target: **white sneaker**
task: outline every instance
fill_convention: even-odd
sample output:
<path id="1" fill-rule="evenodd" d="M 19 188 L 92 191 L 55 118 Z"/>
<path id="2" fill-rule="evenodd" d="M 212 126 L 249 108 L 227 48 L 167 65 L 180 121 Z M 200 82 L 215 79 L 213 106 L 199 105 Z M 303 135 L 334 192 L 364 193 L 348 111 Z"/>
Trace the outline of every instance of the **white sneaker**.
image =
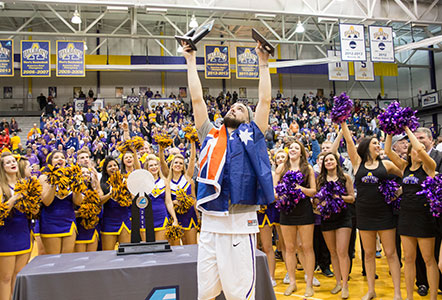
<path id="1" fill-rule="evenodd" d="M 315 277 L 313 277 L 313 281 L 312 282 L 313 286 L 318 287 L 320 286 L 320 284 L 319 280 Z M 304 276 L 305 282 L 307 281 L 307 275 Z"/>
<path id="2" fill-rule="evenodd" d="M 274 288 L 277 284 L 276 280 L 272 279 L 271 278 L 272 284 L 272 285 Z"/>
<path id="3" fill-rule="evenodd" d="M 284 285 L 285 284 L 290 284 L 290 279 L 288 274 L 287 272 L 283 280 Z"/>

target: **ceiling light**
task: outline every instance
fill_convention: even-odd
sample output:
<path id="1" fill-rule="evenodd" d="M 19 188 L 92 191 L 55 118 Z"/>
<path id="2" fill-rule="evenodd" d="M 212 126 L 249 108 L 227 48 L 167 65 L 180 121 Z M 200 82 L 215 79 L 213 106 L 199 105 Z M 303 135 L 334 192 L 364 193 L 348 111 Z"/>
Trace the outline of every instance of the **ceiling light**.
<path id="1" fill-rule="evenodd" d="M 296 33 L 302 33 L 306 30 L 305 29 L 303 25 L 299 19 L 295 30 Z"/>
<path id="2" fill-rule="evenodd" d="M 71 19 L 71 22 L 74 24 L 81 24 L 82 22 L 80 15 L 77 9 L 76 8 Z"/>
<path id="3" fill-rule="evenodd" d="M 198 23 L 195 17 L 195 15 L 192 15 L 191 19 L 189 23 L 189 27 L 193 29 L 197 28 L 198 27 Z"/>
<path id="4" fill-rule="evenodd" d="M 167 13 L 167 9 L 165 8 L 161 8 L 147 7 L 146 9 L 146 13 Z"/>
<path id="5" fill-rule="evenodd" d="M 396 32 L 393 31 L 392 35 L 394 39 L 395 37 L 396 39 Z"/>
<path id="6" fill-rule="evenodd" d="M 274 14 L 267 14 L 257 13 L 256 15 L 255 13 L 255 18 L 261 19 L 259 18 L 266 19 L 273 19 L 277 16 Z"/>
<path id="7" fill-rule="evenodd" d="M 128 11 L 128 7 L 126 6 L 107 6 L 107 10 L 110 12 L 126 12 Z"/>
<path id="8" fill-rule="evenodd" d="M 337 23 L 338 21 L 338 19 L 336 18 L 330 18 L 322 17 L 318 17 L 318 22 L 321 23 Z"/>
<path id="9" fill-rule="evenodd" d="M 87 51 L 88 49 L 87 44 L 88 43 L 84 42 L 84 51 Z"/>

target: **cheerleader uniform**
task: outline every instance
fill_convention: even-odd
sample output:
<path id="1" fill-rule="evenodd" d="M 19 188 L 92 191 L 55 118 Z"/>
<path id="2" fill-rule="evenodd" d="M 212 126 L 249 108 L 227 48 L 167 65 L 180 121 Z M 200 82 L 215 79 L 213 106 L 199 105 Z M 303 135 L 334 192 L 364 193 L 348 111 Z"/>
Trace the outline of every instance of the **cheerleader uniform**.
<path id="1" fill-rule="evenodd" d="M 270 226 L 277 225 L 279 224 L 280 220 L 280 215 L 279 211 L 275 208 L 276 202 L 274 202 L 269 205 L 268 205 L 266 210 L 262 213 L 258 211 L 258 220 L 259 228 L 263 228 L 266 225 Z"/>
<path id="2" fill-rule="evenodd" d="M 408 165 L 404 171 L 404 175 L 402 181 L 402 187 L 403 191 L 402 198 L 400 205 L 398 230 L 400 235 L 422 238 L 430 238 L 436 236 L 436 231 L 434 225 L 434 218 L 429 209 L 429 205 L 425 196 L 426 195 L 416 195 L 417 192 L 421 191 L 421 183 L 426 179 L 427 175 L 422 166 L 418 169 L 414 171 L 411 171 Z"/>
<path id="3" fill-rule="evenodd" d="M 341 209 L 341 212 L 333 214 L 328 218 L 326 219 L 322 219 L 321 217 L 321 231 L 329 231 L 336 230 L 340 228 L 352 228 L 352 221 L 351 219 L 352 217 L 350 209 L 348 207 L 349 203 L 346 203 L 346 207 Z"/>
<path id="4" fill-rule="evenodd" d="M 165 203 L 166 190 L 164 180 L 165 179 L 159 178 L 155 182 L 155 186 L 153 190 L 149 196 L 150 196 L 152 207 L 155 231 L 165 230 L 168 220 L 168 214 L 167 209 Z"/>
<path id="5" fill-rule="evenodd" d="M 197 227 L 198 221 L 195 210 L 192 206 L 185 214 L 180 214 L 176 213 L 178 221 L 184 230 L 189 230 Z M 184 175 L 181 175 L 178 181 L 171 180 L 171 191 L 172 201 L 176 199 L 176 192 L 179 188 L 185 190 L 187 195 L 191 195 L 191 183 L 187 181 Z"/>
<path id="6" fill-rule="evenodd" d="M 48 206 L 43 205 L 41 210 L 40 223 L 40 233 L 41 237 L 45 238 L 56 237 L 64 237 L 72 235 L 77 229 L 75 221 L 75 214 L 73 201 L 73 195 L 71 191 L 66 197 L 60 198 L 60 195 L 55 195 L 52 203 Z"/>
<path id="7" fill-rule="evenodd" d="M 78 230 L 78 234 L 76 238 L 76 244 L 87 244 L 94 243 L 99 237 L 100 228 L 101 222 L 99 221 L 95 227 L 91 229 L 85 229 L 81 223 L 82 219 L 83 218 L 76 218 L 76 222 Z M 99 215 L 98 216 L 101 221 L 103 213 L 102 211 L 101 211 Z"/>
<path id="8" fill-rule="evenodd" d="M 393 210 L 391 206 L 385 202 L 385 198 L 379 190 L 380 181 L 388 178 L 387 170 L 380 160 L 377 168 L 373 170 L 367 169 L 362 163 L 360 166 L 355 176 L 355 180 L 357 192 L 356 205 L 356 214 L 357 228 L 361 230 L 368 230 L 372 231 L 392 229 L 396 227 L 394 221 Z"/>
<path id="9" fill-rule="evenodd" d="M 102 218 L 102 224 L 101 233 L 105 235 L 119 235 L 124 227 L 129 233 L 131 230 L 131 206 L 127 207 L 123 207 L 118 204 L 115 200 L 110 199 L 103 205 Z"/>
<path id="10" fill-rule="evenodd" d="M 30 253 L 32 249 L 31 236 L 30 223 L 27 218 L 26 214 L 22 213 L 13 207 L 10 212 L 8 217 L 4 219 L 4 225 L 0 227 L 0 256 L 10 256 L 23 254 Z M 14 189 L 11 189 L 12 194 Z"/>
<path id="11" fill-rule="evenodd" d="M 315 222 L 312 204 L 310 199 L 311 198 L 307 197 L 300 200 L 293 210 L 288 213 L 281 211 L 280 216 L 280 225 L 307 225 L 314 224 Z M 308 182 L 304 182 L 300 185 L 308 189 L 309 185 Z"/>

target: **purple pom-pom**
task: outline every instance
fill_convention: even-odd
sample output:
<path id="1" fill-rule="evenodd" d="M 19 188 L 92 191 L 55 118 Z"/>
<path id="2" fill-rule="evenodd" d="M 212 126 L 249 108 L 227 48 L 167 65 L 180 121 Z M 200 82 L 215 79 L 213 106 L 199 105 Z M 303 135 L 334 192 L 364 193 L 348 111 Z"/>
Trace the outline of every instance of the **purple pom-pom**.
<path id="1" fill-rule="evenodd" d="M 396 135 L 400 134 L 404 132 L 404 127 L 407 126 L 412 132 L 419 127 L 418 119 L 415 115 L 416 111 L 412 111 L 410 107 L 401 108 L 399 102 L 395 101 L 388 106 L 385 112 L 378 116 L 379 121 L 379 125 L 382 130 L 388 134 Z"/>
<path id="2" fill-rule="evenodd" d="M 305 194 L 301 190 L 295 187 L 297 185 L 301 185 L 303 181 L 304 175 L 299 171 L 288 171 L 282 178 L 280 182 L 275 189 L 278 196 L 275 206 L 280 212 L 283 211 L 287 214 L 293 210 L 298 202 L 302 199 L 306 198 Z"/>
<path id="3" fill-rule="evenodd" d="M 380 185 L 379 186 L 379 190 L 384 196 L 386 203 L 392 205 L 394 209 L 399 209 L 400 205 L 401 197 L 396 195 L 396 193 L 399 189 L 400 188 L 400 184 L 393 180 L 382 180 Z"/>
<path id="4" fill-rule="evenodd" d="M 353 101 L 345 94 L 347 93 L 342 93 L 339 97 L 335 96 L 334 98 L 333 107 L 331 113 L 331 118 L 334 123 L 340 124 L 346 121 L 351 115 L 352 110 L 353 106 Z"/>
<path id="5" fill-rule="evenodd" d="M 442 211 L 442 174 L 438 174 L 433 178 L 428 176 L 426 180 L 421 184 L 422 190 L 416 194 L 420 195 L 425 195 L 427 198 L 430 205 L 430 211 L 434 217 L 440 218 Z"/>
<path id="6" fill-rule="evenodd" d="M 340 213 L 344 209 L 346 208 L 346 204 L 341 196 L 346 195 L 346 190 L 344 186 L 338 182 L 329 181 L 319 191 L 315 196 L 319 200 L 318 209 L 321 215 L 322 219 L 328 219 L 331 215 Z"/>

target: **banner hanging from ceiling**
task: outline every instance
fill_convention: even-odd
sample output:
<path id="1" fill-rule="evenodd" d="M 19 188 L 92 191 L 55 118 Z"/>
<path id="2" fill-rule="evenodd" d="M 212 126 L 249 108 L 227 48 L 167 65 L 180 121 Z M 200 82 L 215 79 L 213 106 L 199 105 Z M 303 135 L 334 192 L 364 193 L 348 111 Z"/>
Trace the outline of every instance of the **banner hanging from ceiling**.
<path id="1" fill-rule="evenodd" d="M 393 36 L 393 31 L 392 27 L 384 26 L 369 26 L 369 37 L 371 56 L 371 61 L 376 62 L 395 62 L 395 56 Z"/>
<path id="2" fill-rule="evenodd" d="M 218 45 L 205 45 L 205 54 L 204 58 L 205 68 L 205 79 L 230 79 L 230 69 L 229 48 L 228 46 Z"/>
<path id="3" fill-rule="evenodd" d="M 85 53 L 84 49 L 85 41 L 56 41 L 56 51 L 57 55 L 56 68 L 56 77 L 85 77 Z"/>
<path id="4" fill-rule="evenodd" d="M 254 47 L 244 47 L 236 46 L 236 78 L 239 79 L 259 79 L 259 61 Z"/>
<path id="5" fill-rule="evenodd" d="M 13 44 L 13 40 L 0 40 L 0 77 L 5 77 L 14 76 L 14 61 Z"/>
<path id="6" fill-rule="evenodd" d="M 366 54 L 365 39 L 364 26 L 355 24 L 339 24 L 340 39 L 341 51 L 341 59 L 344 61 L 366 61 Z"/>
<path id="7" fill-rule="evenodd" d="M 20 54 L 21 52 L 21 77 L 51 77 L 50 58 L 50 41 L 33 41 L 21 41 Z"/>
<path id="8" fill-rule="evenodd" d="M 342 81 L 349 81 L 348 63 L 343 61 L 336 61 L 328 63 L 328 68 L 329 80 Z M 340 58 L 340 51 L 327 50 L 327 54 L 329 58 Z"/>
<path id="9" fill-rule="evenodd" d="M 373 62 L 371 62 L 368 58 L 366 62 L 354 62 L 354 72 L 355 80 L 358 81 L 373 81 L 375 80 L 374 73 L 374 67 Z"/>

